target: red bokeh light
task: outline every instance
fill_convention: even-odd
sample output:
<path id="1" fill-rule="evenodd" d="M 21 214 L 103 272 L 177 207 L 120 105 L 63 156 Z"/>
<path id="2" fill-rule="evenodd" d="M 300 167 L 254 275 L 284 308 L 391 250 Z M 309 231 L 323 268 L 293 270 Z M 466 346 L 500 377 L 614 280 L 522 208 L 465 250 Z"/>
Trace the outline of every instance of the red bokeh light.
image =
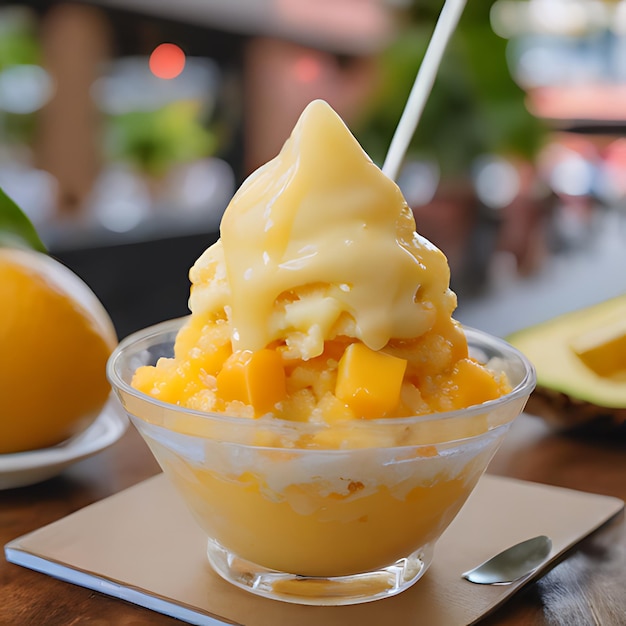
<path id="1" fill-rule="evenodd" d="M 322 71 L 322 67 L 319 60 L 310 55 L 303 55 L 296 59 L 293 67 L 296 80 L 302 83 L 312 83 L 316 81 L 321 77 Z"/>
<path id="2" fill-rule="evenodd" d="M 156 47 L 151 54 L 149 60 L 149 66 L 151 71 L 156 77 L 164 79 L 172 79 L 181 74 L 184 68 L 186 59 L 185 54 L 179 46 L 169 43 L 163 43 Z"/>

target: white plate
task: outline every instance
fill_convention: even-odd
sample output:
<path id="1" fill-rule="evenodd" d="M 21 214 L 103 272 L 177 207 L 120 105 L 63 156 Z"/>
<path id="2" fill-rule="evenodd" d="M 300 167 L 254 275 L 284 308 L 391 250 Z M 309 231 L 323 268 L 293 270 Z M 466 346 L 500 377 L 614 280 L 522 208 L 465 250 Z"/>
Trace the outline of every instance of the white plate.
<path id="1" fill-rule="evenodd" d="M 97 418 L 85 431 L 66 441 L 56 446 L 39 450 L 10 454 L 0 454 L 0 490 L 25 486 L 40 482 L 61 473 L 68 466 L 105 449 L 117 441 L 124 433 L 128 426 L 128 420 L 114 404 L 115 400 L 111 397 Z"/>

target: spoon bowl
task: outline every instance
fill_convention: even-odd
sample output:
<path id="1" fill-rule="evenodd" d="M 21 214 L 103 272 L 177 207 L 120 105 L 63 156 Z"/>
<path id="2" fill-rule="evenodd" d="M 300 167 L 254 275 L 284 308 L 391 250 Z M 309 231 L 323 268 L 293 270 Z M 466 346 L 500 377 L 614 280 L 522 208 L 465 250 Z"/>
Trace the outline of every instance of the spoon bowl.
<path id="1" fill-rule="evenodd" d="M 542 535 L 524 541 L 508 548 L 474 568 L 462 574 L 463 578 L 475 584 L 488 584 L 503 585 L 512 583 L 531 574 L 541 565 L 550 554 L 552 547 L 552 542 L 549 537 Z"/>

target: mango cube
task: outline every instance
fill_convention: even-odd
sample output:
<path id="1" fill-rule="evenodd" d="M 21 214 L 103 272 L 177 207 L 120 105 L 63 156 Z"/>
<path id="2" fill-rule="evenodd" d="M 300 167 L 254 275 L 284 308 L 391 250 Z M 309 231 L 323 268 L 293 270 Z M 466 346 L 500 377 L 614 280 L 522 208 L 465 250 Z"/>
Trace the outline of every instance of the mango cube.
<path id="1" fill-rule="evenodd" d="M 454 368 L 450 381 L 449 398 L 452 403 L 452 409 L 460 409 L 498 398 L 505 391 L 497 379 L 486 369 L 478 363 L 469 358 L 458 360 Z"/>
<path id="2" fill-rule="evenodd" d="M 226 361 L 221 371 L 217 376 L 217 395 L 224 401 L 239 401 L 252 406 L 257 417 L 273 410 L 276 403 L 284 399 L 286 394 L 285 372 L 280 354 L 267 348 L 252 352 L 247 350 L 234 352 Z"/>
<path id="3" fill-rule="evenodd" d="M 363 344 L 353 343 L 348 346 L 339 362 L 335 395 L 352 409 L 357 417 L 372 418 L 384 417 L 396 407 L 400 399 L 400 393 L 404 375 L 407 365 L 407 361 L 391 355 L 374 351 Z"/>

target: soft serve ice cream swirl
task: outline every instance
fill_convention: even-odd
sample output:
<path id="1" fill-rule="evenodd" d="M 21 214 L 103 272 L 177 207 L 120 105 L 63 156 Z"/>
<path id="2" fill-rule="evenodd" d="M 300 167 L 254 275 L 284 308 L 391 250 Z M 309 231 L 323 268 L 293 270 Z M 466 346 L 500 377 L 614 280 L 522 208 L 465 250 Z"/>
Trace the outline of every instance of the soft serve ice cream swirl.
<path id="1" fill-rule="evenodd" d="M 421 336 L 432 327 L 438 314 L 449 318 L 457 302 L 449 287 L 448 263 L 441 252 L 415 232 L 414 218 L 397 186 L 369 158 L 330 106 L 319 100 L 309 104 L 279 155 L 251 175 L 236 193 L 221 223 L 221 240 L 200 258 L 190 273 L 194 284 L 189 306 L 195 315 L 210 316 L 224 307 L 228 310 L 235 348 L 258 350 L 277 340 L 284 340 L 302 359 L 321 355 L 325 340 L 340 334 L 357 338 L 373 350 L 382 350 L 391 338 L 406 339 Z"/>

